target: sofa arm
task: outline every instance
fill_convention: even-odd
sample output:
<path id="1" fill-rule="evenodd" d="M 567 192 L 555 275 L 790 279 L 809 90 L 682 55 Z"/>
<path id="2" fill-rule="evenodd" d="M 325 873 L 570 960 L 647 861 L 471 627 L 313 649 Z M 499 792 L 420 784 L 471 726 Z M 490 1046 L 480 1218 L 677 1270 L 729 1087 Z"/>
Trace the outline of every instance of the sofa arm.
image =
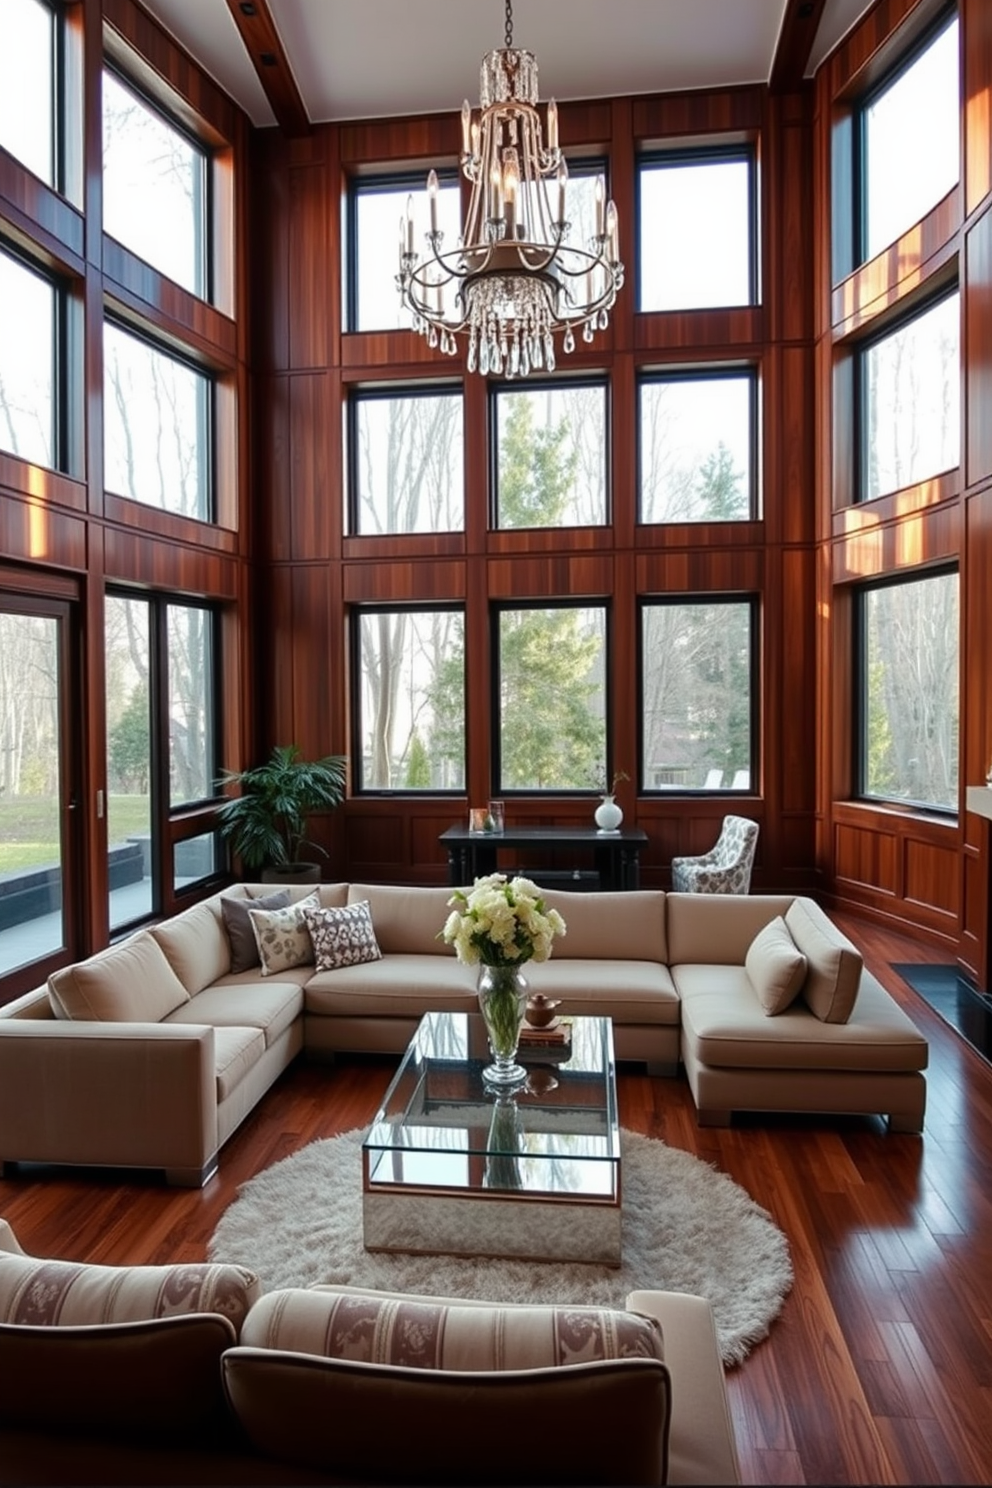
<path id="1" fill-rule="evenodd" d="M 666 1363 L 670 1372 L 672 1401 L 669 1440 L 668 1483 L 719 1485 L 740 1483 L 740 1472 L 723 1369 L 711 1306 L 706 1299 L 688 1294 L 647 1290 L 633 1292 L 626 1297 L 626 1309 L 656 1318 L 661 1325 Z"/>
<path id="2" fill-rule="evenodd" d="M 3 1020 L 0 1024 L 0 1163 L 26 1161 L 165 1168 L 176 1183 L 200 1184 L 215 1166 L 218 1138 L 214 1029 L 205 1025 L 179 1024 Z"/>

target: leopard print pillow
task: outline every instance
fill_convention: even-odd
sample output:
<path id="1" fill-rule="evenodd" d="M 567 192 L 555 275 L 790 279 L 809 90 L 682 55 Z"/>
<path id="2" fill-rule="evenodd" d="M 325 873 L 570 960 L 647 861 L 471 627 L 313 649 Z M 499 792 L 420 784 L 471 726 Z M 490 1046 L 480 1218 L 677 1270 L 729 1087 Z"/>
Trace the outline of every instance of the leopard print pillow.
<path id="1" fill-rule="evenodd" d="M 315 967 L 318 972 L 356 965 L 381 959 L 381 953 L 373 928 L 370 905 L 367 901 L 360 901 L 343 908 L 306 908 L 305 917 L 314 948 Z"/>

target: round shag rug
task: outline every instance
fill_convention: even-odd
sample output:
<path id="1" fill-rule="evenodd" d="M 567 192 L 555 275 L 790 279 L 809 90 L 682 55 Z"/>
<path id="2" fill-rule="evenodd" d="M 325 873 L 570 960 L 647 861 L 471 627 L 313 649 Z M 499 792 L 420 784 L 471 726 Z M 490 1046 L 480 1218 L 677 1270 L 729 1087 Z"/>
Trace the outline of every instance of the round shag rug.
<path id="1" fill-rule="evenodd" d="M 682 1291 L 707 1297 L 712 1305 L 724 1363 L 738 1364 L 767 1333 L 793 1281 L 787 1239 L 771 1218 L 736 1182 L 692 1155 L 626 1129 L 622 1131 L 623 1205 L 621 1266 L 369 1252 L 362 1245 L 361 1129 L 315 1142 L 247 1181 L 220 1220 L 208 1247 L 211 1261 L 246 1264 L 260 1276 L 263 1290 L 328 1283 L 437 1296 L 477 1298 L 481 1300 L 622 1307 L 629 1292 L 640 1289 Z"/>

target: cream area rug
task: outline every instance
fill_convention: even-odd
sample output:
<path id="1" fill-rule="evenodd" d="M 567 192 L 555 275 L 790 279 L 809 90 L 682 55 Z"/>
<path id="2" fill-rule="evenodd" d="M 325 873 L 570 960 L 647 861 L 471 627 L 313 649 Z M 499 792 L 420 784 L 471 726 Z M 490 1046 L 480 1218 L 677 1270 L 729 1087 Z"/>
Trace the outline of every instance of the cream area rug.
<path id="1" fill-rule="evenodd" d="M 212 1261 L 243 1263 L 258 1273 L 264 1290 L 332 1283 L 425 1295 L 477 1298 L 481 1300 L 622 1307 L 629 1292 L 641 1288 L 701 1294 L 712 1303 L 724 1363 L 738 1364 L 767 1333 L 792 1283 L 792 1269 L 786 1238 L 765 1210 L 727 1176 L 688 1153 L 625 1129 L 622 1133 L 623 1205 L 621 1266 L 366 1252 L 362 1243 L 361 1129 L 313 1143 L 244 1183 L 217 1226 L 208 1249 Z"/>

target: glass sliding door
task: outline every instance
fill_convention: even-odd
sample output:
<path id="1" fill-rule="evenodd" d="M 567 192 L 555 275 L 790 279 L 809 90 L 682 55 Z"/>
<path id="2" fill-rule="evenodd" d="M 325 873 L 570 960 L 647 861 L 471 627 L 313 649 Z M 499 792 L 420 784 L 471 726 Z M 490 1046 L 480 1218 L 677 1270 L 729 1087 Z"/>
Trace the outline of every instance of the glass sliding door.
<path id="1" fill-rule="evenodd" d="M 71 683 L 67 662 L 69 607 L 65 604 L 0 595 L 0 977 L 75 947 L 74 912 L 66 891 L 71 879 L 73 783 L 68 779 L 66 731 L 70 714 L 68 693 Z"/>
<path id="2" fill-rule="evenodd" d="M 150 647 L 150 604 L 141 598 L 108 593 L 105 609 L 107 752 L 107 818 L 110 932 L 150 915 L 156 903 L 154 888 L 155 855 L 152 849 L 152 757 Z"/>

